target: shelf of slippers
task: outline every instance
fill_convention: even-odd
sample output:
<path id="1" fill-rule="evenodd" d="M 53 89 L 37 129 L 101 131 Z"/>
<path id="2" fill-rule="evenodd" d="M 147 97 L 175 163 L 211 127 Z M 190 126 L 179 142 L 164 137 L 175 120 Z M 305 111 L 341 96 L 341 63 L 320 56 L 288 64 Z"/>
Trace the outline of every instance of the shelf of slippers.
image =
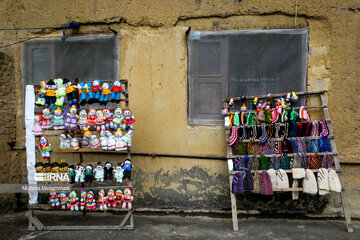
<path id="1" fill-rule="evenodd" d="M 268 171 L 266 170 L 250 170 L 252 174 L 253 173 L 258 172 L 260 173 L 262 171 Z M 292 173 L 292 169 L 285 169 L 287 170 L 282 169 L 287 173 Z M 229 170 L 229 174 L 232 175 L 233 175 L 237 172 L 233 170 Z M 310 169 L 311 171 L 315 173 L 318 172 L 318 169 Z M 341 170 L 339 169 L 336 170 L 334 169 L 337 173 L 341 173 Z M 276 169 L 275 171 L 277 171 Z"/>
<path id="2" fill-rule="evenodd" d="M 320 139 L 320 136 L 306 136 L 302 137 L 285 137 L 289 139 L 292 138 L 308 138 L 312 140 L 313 139 Z M 261 140 L 259 139 L 238 139 L 241 140 L 243 142 L 248 142 L 252 141 L 257 142 L 261 142 Z M 267 139 L 272 139 L 276 141 L 281 141 L 285 139 L 283 138 L 269 138 Z M 335 138 L 334 135 L 330 135 L 332 136 L 328 136 L 327 135 L 328 139 L 333 139 Z M 229 140 L 226 140 L 227 145 L 229 142 Z"/>
<path id="3" fill-rule="evenodd" d="M 246 156 L 253 157 L 260 157 L 262 155 L 266 156 L 264 157 L 280 156 L 283 154 L 256 154 L 254 155 L 248 155 Z M 320 156 L 329 155 L 334 156 L 336 155 L 337 157 L 338 153 L 336 152 L 318 152 L 317 154 Z M 228 154 L 227 158 L 232 159 L 238 157 L 243 157 L 247 155 L 238 155 Z M 294 156 L 298 153 L 288 153 L 290 154 L 286 154 L 290 157 Z M 306 153 L 306 156 L 314 155 L 317 153 Z"/>
<path id="4" fill-rule="evenodd" d="M 247 124 L 244 126 L 248 127 L 257 126 L 255 127 L 260 127 L 266 125 L 264 126 L 271 125 L 278 123 L 284 124 L 286 123 L 281 122 L 277 122 L 275 123 L 266 123 L 255 125 L 247 125 Z M 230 129 L 231 131 L 232 126 L 224 126 L 225 130 L 229 131 Z M 324 121 L 328 124 L 329 123 L 331 123 L 331 120 L 321 120 Z M 239 125 L 238 127 L 240 128 L 240 127 L 244 125 Z M 309 122 L 307 121 L 299 121 L 302 122 Z"/>

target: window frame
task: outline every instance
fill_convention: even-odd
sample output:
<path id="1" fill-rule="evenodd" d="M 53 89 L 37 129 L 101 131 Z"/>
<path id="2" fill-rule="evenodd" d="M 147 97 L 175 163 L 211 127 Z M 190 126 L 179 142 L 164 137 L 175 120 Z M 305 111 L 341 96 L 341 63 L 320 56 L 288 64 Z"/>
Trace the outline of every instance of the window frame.
<path id="1" fill-rule="evenodd" d="M 32 39 L 25 42 L 21 43 L 21 55 L 22 85 L 23 119 L 23 128 L 25 128 L 25 115 L 24 117 L 25 109 L 25 91 L 26 85 L 30 84 L 34 84 L 34 80 L 32 78 L 32 68 L 28 66 L 32 66 L 31 54 L 27 54 L 27 48 L 34 49 L 36 48 L 32 46 L 27 46 L 28 43 L 42 43 L 47 44 L 50 50 L 51 66 L 51 70 L 50 74 L 52 79 L 56 77 L 55 74 L 56 59 L 55 52 L 55 47 L 51 44 L 45 42 L 58 41 L 62 41 L 60 37 L 48 37 L 50 38 L 43 37 L 45 38 Z M 110 39 L 114 38 L 114 74 L 115 78 L 119 78 L 120 66 L 119 62 L 120 60 L 120 39 L 118 35 L 110 34 L 102 34 L 98 35 L 92 35 L 76 36 L 67 38 L 66 42 L 89 41 L 103 39 Z"/>
<path id="2" fill-rule="evenodd" d="M 196 40 L 200 40 L 201 36 L 210 36 L 221 37 L 222 35 L 243 34 L 275 33 L 282 34 L 289 34 L 294 33 L 303 35 L 303 48 L 305 53 L 303 57 L 305 58 L 300 60 L 304 62 L 304 68 L 301 74 L 302 75 L 301 84 L 304 91 L 306 90 L 307 80 L 307 74 L 309 47 L 309 32 L 308 28 L 303 28 L 299 29 L 262 29 L 240 30 L 232 30 L 210 31 L 192 31 L 188 34 L 187 38 L 188 54 L 188 65 L 187 63 L 188 71 L 187 75 L 188 77 L 188 90 L 187 117 L 187 124 L 191 126 L 219 126 L 223 125 L 224 121 L 223 119 L 196 119 L 191 101 L 194 101 L 193 92 L 195 89 L 195 78 L 194 71 L 196 71 L 198 63 L 193 61 L 196 61 L 196 50 L 195 48 L 197 44 L 193 44 Z M 228 72 L 226 69 L 224 76 L 225 80 L 224 87 L 225 85 L 224 96 L 226 97 L 228 96 L 229 88 L 229 81 Z M 223 40 L 225 51 L 224 49 L 225 56 L 228 56 L 229 47 L 228 38 Z M 226 68 L 228 68 L 228 58 L 223 56 L 224 66 Z M 238 95 L 233 97 L 239 97 Z M 219 109 L 219 115 L 221 110 Z M 194 37 L 194 39 L 190 38 Z"/>

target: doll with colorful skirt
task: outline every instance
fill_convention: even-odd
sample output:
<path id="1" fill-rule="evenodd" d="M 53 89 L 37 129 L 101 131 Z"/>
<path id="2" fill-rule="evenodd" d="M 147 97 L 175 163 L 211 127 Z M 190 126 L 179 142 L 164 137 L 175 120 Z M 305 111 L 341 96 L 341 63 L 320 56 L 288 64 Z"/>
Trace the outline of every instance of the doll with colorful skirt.
<path id="1" fill-rule="evenodd" d="M 105 131 L 105 125 L 106 123 L 104 118 L 103 113 L 101 110 L 97 110 L 96 113 L 96 117 L 95 122 L 96 130 L 100 132 L 100 130 Z"/>
<path id="2" fill-rule="evenodd" d="M 101 211 L 104 211 L 102 210 L 106 211 L 107 209 L 107 198 L 105 197 L 105 193 L 103 189 L 101 189 L 98 193 L 98 205 Z"/>
<path id="3" fill-rule="evenodd" d="M 72 191 L 69 195 L 69 204 L 68 204 L 71 211 L 79 211 L 79 200 L 75 191 Z"/>
<path id="4" fill-rule="evenodd" d="M 72 105 L 70 109 L 66 110 L 67 113 L 66 114 L 65 127 L 70 130 L 76 130 L 78 127 L 77 122 L 78 120 L 77 109 L 75 105 Z"/>
<path id="5" fill-rule="evenodd" d="M 59 106 L 54 112 L 53 123 L 54 130 L 59 130 L 64 129 L 65 122 L 64 117 L 60 108 Z"/>
<path id="6" fill-rule="evenodd" d="M 116 202 L 118 206 L 121 206 L 122 202 L 122 197 L 123 193 L 121 189 L 119 187 L 115 193 L 116 198 Z"/>
<path id="7" fill-rule="evenodd" d="M 90 108 L 88 113 L 87 120 L 87 125 L 90 131 L 91 127 L 95 127 L 96 113 L 96 112 L 95 108 Z"/>
<path id="8" fill-rule="evenodd" d="M 112 120 L 113 126 L 113 128 L 112 129 L 116 131 L 120 127 L 122 123 L 123 117 L 122 109 L 120 108 L 116 108 L 114 112 L 114 116 Z"/>
<path id="9" fill-rule="evenodd" d="M 46 159 L 50 159 L 50 152 L 52 151 L 51 149 L 51 145 L 48 141 L 48 138 L 44 135 L 40 137 L 40 141 L 39 148 L 41 155 L 42 153 L 42 158 Z"/>
<path id="10" fill-rule="evenodd" d="M 86 197 L 87 195 L 86 191 L 82 190 L 81 189 L 80 200 L 80 210 L 83 211 L 85 207 L 87 201 Z"/>
<path id="11" fill-rule="evenodd" d="M 111 102 L 114 102 L 119 103 L 120 101 L 120 96 L 121 98 L 120 93 L 122 93 L 127 99 L 128 95 L 123 89 L 121 86 L 121 85 L 120 81 L 116 80 L 115 82 L 114 80 L 114 84 L 111 88 L 112 92 L 111 99 L 112 97 Z"/>
<path id="12" fill-rule="evenodd" d="M 89 191 L 86 195 L 87 200 L 86 201 L 86 206 L 87 210 L 92 211 L 96 210 L 96 202 L 94 197 L 94 193 L 91 191 Z"/>
<path id="13" fill-rule="evenodd" d="M 48 108 L 44 108 L 42 111 L 42 115 L 40 120 L 40 124 L 43 129 L 48 129 L 52 127 L 52 119 L 53 115 L 50 113 L 50 109 Z"/>
<path id="14" fill-rule="evenodd" d="M 75 85 L 72 84 L 71 80 L 64 78 L 63 82 L 65 87 L 66 87 L 66 94 L 68 101 L 69 106 L 76 105 L 77 103 L 77 99 L 76 94 Z"/>
<path id="15" fill-rule="evenodd" d="M 35 105 L 40 106 L 44 106 L 45 104 L 45 100 L 46 88 L 47 84 L 46 81 L 41 81 L 40 83 L 40 87 L 37 91 L 36 89 L 37 102 L 36 100 Z"/>
<path id="16" fill-rule="evenodd" d="M 108 208 L 112 208 L 111 207 L 115 208 L 116 206 L 116 198 L 114 190 L 112 188 L 110 189 L 109 190 L 107 194 L 107 204 Z"/>
<path id="17" fill-rule="evenodd" d="M 39 115 L 35 115 L 34 118 L 34 124 L 32 128 L 32 133 L 36 136 L 41 136 L 43 134 L 43 130 L 40 123 L 41 116 Z"/>
<path id="18" fill-rule="evenodd" d="M 111 93 L 110 86 L 110 84 L 108 83 L 103 83 L 100 97 L 100 102 L 99 100 L 100 105 L 106 105 L 108 101 L 110 93 Z"/>
<path id="19" fill-rule="evenodd" d="M 132 196 L 132 192 L 130 188 L 125 188 L 124 191 L 122 198 L 122 207 L 124 210 L 127 206 L 130 211 L 132 208 L 132 204 L 134 197 Z"/>
<path id="20" fill-rule="evenodd" d="M 109 108 L 105 108 L 101 111 L 103 111 L 105 122 L 106 124 L 105 125 L 106 129 L 113 129 L 113 112 L 112 114 Z"/>
<path id="21" fill-rule="evenodd" d="M 130 109 L 125 109 L 123 113 L 124 115 L 124 119 L 122 120 L 123 126 L 122 125 L 122 130 L 126 130 L 127 126 L 130 127 L 131 130 L 134 130 L 133 124 L 135 121 L 135 119 Z"/>
<path id="22" fill-rule="evenodd" d="M 81 110 L 79 114 L 78 123 L 79 128 L 82 129 L 86 128 L 87 126 L 87 114 L 86 110 Z"/>

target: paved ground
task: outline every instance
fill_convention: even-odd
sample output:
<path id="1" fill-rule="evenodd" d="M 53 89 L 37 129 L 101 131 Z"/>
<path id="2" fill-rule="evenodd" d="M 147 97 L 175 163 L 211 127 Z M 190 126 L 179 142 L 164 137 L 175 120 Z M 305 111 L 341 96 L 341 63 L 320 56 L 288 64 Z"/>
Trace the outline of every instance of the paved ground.
<path id="1" fill-rule="evenodd" d="M 265 219 L 251 218 L 239 220 L 240 232 L 233 232 L 231 222 L 229 218 L 195 217 L 187 217 L 168 215 L 157 216 L 153 215 L 135 215 L 135 231 L 83 231 L 31 232 L 27 231 L 28 222 L 23 213 L 11 213 L 0 216 L 0 239 L 63 239 L 117 239 L 129 237 L 128 239 L 263 239 L 261 240 L 270 239 L 314 239 L 318 240 L 325 239 L 360 239 L 360 221 L 353 221 L 354 233 L 348 234 L 345 230 L 345 226 L 343 220 L 311 220 L 277 219 Z M 44 223 L 51 225 L 55 223 L 59 223 L 63 225 L 74 223 L 79 224 L 104 224 L 108 223 L 113 224 L 120 222 L 119 216 L 92 216 L 85 219 L 81 216 L 58 216 L 47 214 L 39 217 Z"/>

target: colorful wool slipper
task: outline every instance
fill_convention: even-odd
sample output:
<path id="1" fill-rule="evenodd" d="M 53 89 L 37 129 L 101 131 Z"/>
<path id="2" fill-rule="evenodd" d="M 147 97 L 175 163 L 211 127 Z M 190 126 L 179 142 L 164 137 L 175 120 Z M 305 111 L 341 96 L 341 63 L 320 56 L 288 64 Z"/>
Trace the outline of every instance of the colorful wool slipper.
<path id="1" fill-rule="evenodd" d="M 261 142 L 264 143 L 267 141 L 268 137 L 267 130 L 266 132 L 266 127 L 267 126 L 263 125 L 261 127 L 261 132 L 262 134 L 259 139 L 260 139 Z"/>
<path id="2" fill-rule="evenodd" d="M 276 175 L 276 171 L 274 169 L 271 169 L 267 170 L 268 175 L 269 173 L 271 183 L 274 188 L 276 187 L 276 177 L 277 179 Z"/>
<path id="3" fill-rule="evenodd" d="M 329 180 L 329 190 L 333 192 L 337 192 L 340 193 L 342 189 L 339 178 L 335 170 L 330 169 L 332 170 L 329 170 L 328 178 Z"/>
<path id="4" fill-rule="evenodd" d="M 232 98 L 229 99 L 228 107 L 231 108 L 234 106 L 234 99 Z"/>
<path id="5" fill-rule="evenodd" d="M 310 117 L 307 112 L 304 106 L 301 106 L 301 107 L 299 111 L 299 115 L 300 119 L 302 119 L 306 121 L 309 121 L 310 119 Z"/>
<path id="6" fill-rule="evenodd" d="M 327 170 L 328 169 L 323 168 L 319 168 L 321 169 L 318 169 L 317 179 L 319 191 L 319 195 L 324 195 L 328 194 L 330 190 L 329 187 L 329 174 Z"/>
<path id="7" fill-rule="evenodd" d="M 302 187 L 303 185 L 303 192 L 309 194 L 313 194 L 313 195 L 317 194 L 318 190 L 317 182 L 314 174 L 310 169 L 306 169 L 305 172 L 305 177 L 303 180 Z"/>
<path id="8" fill-rule="evenodd" d="M 291 103 L 294 105 L 298 99 L 298 95 L 297 97 L 296 92 L 292 92 L 291 97 Z"/>
<path id="9" fill-rule="evenodd" d="M 246 111 L 247 107 L 246 109 L 246 100 L 247 100 L 245 96 L 242 96 L 240 101 L 241 101 L 242 106 L 241 107 L 241 111 L 244 111 L 242 112 Z"/>
<path id="10" fill-rule="evenodd" d="M 236 126 L 240 126 L 239 113 L 237 112 L 235 112 L 234 115 L 233 125 Z"/>
<path id="11" fill-rule="evenodd" d="M 289 182 L 288 177 L 286 173 L 283 169 L 279 169 L 276 174 L 276 188 L 280 189 L 283 188 L 289 188 Z"/>
<path id="12" fill-rule="evenodd" d="M 298 119 L 299 115 L 298 114 L 294 109 L 295 108 L 292 108 L 290 114 L 290 121 L 296 121 Z"/>
<path id="13" fill-rule="evenodd" d="M 272 186 L 270 177 L 267 171 L 261 171 L 260 176 L 260 193 L 264 195 L 273 195 L 273 188 Z"/>
<path id="14" fill-rule="evenodd" d="M 320 120 L 319 122 L 319 126 L 320 124 L 322 131 L 321 129 L 320 136 L 321 137 L 325 137 L 329 135 L 328 130 L 326 123 L 326 121 L 324 120 Z"/>
<path id="15" fill-rule="evenodd" d="M 252 102 L 253 108 L 256 109 L 258 104 L 258 98 L 259 97 L 255 96 Z"/>
<path id="16" fill-rule="evenodd" d="M 240 139 L 245 140 L 243 139 L 247 139 L 247 130 L 246 125 L 242 125 L 241 127 L 242 131 L 242 135 L 241 135 Z"/>

